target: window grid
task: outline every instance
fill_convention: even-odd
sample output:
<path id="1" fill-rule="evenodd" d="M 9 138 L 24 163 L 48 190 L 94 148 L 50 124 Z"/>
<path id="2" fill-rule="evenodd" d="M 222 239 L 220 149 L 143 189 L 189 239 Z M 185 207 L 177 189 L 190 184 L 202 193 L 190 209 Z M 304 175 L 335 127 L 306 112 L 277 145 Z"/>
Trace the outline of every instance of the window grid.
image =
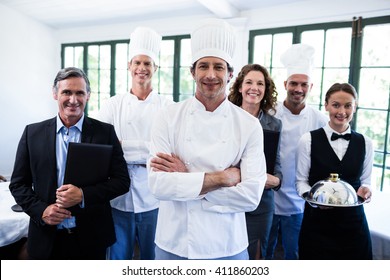
<path id="1" fill-rule="evenodd" d="M 364 94 L 370 94 L 372 90 L 371 91 L 361 86 L 368 84 L 368 87 L 372 88 L 373 79 L 364 79 L 364 74 L 367 69 L 372 69 L 376 71 L 373 75 L 376 79 L 381 68 L 384 71 L 389 71 L 389 74 L 386 72 L 382 75 L 383 79 L 388 81 L 385 85 L 388 85 L 388 92 L 380 91 L 383 100 L 387 96 L 387 102 L 375 101 L 379 98 L 371 98 L 372 102 L 380 103 L 369 106 L 361 106 L 359 103 L 352 123 L 352 128 L 357 130 L 371 138 L 374 144 L 375 154 L 373 176 L 376 180 L 373 184 L 382 191 L 390 192 L 390 155 L 389 151 L 390 108 L 390 83 L 385 77 L 390 77 L 390 68 L 389 55 L 385 59 L 385 65 L 379 61 L 379 65 L 361 65 L 362 55 L 362 51 L 364 43 L 364 30 L 365 26 L 384 25 L 388 25 L 387 33 L 381 35 L 387 39 L 390 32 L 390 16 L 370 19 L 360 19 L 355 18 L 350 22 L 329 23 L 292 27 L 294 28 L 278 28 L 263 30 L 254 30 L 250 32 L 249 41 L 249 55 L 248 59 L 249 63 L 260 63 L 267 67 L 276 84 L 279 94 L 278 101 L 285 99 L 282 81 L 285 77 L 280 77 L 280 67 L 275 65 L 274 58 L 275 45 L 274 44 L 276 36 L 285 33 L 293 33 L 291 43 L 311 43 L 304 40 L 304 33 L 320 30 L 324 32 L 323 37 L 321 65 L 317 65 L 314 81 L 315 86 L 309 96 L 308 103 L 313 106 L 318 106 L 319 110 L 324 110 L 324 96 L 326 91 L 333 82 L 342 81 L 347 81 L 354 85 L 359 95 L 359 101 Z M 327 64 L 327 55 L 337 53 L 338 50 L 332 52 L 331 49 L 340 47 L 341 43 L 337 41 L 333 43 L 330 39 L 331 33 L 336 30 L 343 30 L 354 36 L 341 36 L 341 40 L 350 52 L 348 65 L 338 65 L 336 66 Z M 272 38 L 269 44 L 271 49 L 269 61 L 256 61 L 255 56 L 259 57 L 255 44 L 257 36 L 271 35 Z M 378 124 L 374 124 L 369 114 L 375 114 L 376 111 L 375 120 L 381 113 L 383 121 L 381 124 L 386 123 L 384 128 L 380 135 L 374 131 L 370 133 L 370 128 Z M 388 42 L 387 49 L 383 46 L 382 51 L 376 53 L 383 53 L 388 54 L 390 51 L 390 45 Z M 360 25 L 363 27 L 362 32 L 356 29 Z M 377 45 L 384 46 L 378 40 Z M 332 72 L 336 74 L 332 77 Z M 351 40 L 350 43 L 345 40 Z M 345 54 L 343 58 L 348 57 Z"/>

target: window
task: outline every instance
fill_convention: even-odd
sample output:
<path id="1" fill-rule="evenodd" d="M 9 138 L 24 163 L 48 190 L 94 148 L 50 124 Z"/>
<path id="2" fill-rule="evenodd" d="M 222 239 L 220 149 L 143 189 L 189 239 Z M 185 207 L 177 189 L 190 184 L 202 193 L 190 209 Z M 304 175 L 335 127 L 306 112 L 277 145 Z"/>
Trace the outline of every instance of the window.
<path id="1" fill-rule="evenodd" d="M 131 76 L 128 70 L 128 52 L 129 40 L 86 43 L 62 44 L 62 67 L 66 67 L 75 66 L 83 69 L 89 77 L 91 85 L 91 97 L 85 112 L 92 117 L 96 116 L 103 102 L 113 95 L 129 92 L 131 85 Z M 175 36 L 163 38 L 160 54 L 159 61 L 156 62 L 159 67 L 153 80 L 153 86 L 159 93 L 168 97 L 175 101 L 182 101 L 194 95 L 194 83 L 189 70 L 191 60 L 190 45 L 190 40 L 188 35 L 183 36 Z"/>
<path id="2" fill-rule="evenodd" d="M 268 68 L 275 82 L 279 95 L 277 100 L 282 101 L 286 96 L 283 83 L 286 74 L 279 60 L 282 53 L 293 43 L 306 43 L 312 45 L 316 50 L 315 71 L 313 79 L 314 86 L 307 103 L 324 111 L 324 96 L 328 88 L 335 82 L 350 82 L 357 90 L 359 97 L 357 111 L 352 125 L 355 130 L 370 137 L 373 141 L 375 152 L 373 174 L 373 182 L 378 190 L 390 192 L 390 97 L 390 40 L 383 40 L 383 38 L 390 38 L 390 16 L 372 19 L 355 19 L 351 22 L 329 23 L 302 26 L 251 31 L 249 41 L 249 62 L 261 64 Z"/>

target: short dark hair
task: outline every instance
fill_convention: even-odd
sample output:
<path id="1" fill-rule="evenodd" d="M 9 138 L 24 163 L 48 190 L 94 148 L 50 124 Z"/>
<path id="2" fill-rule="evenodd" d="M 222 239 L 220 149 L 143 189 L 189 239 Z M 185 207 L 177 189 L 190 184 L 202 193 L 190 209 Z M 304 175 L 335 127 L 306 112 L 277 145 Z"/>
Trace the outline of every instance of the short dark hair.
<path id="1" fill-rule="evenodd" d="M 53 87 L 56 93 L 58 90 L 58 82 L 69 78 L 76 77 L 82 78 L 85 80 L 87 93 L 90 93 L 91 91 L 89 79 L 83 70 L 75 67 L 66 67 L 68 68 L 61 69 L 57 74 L 54 80 Z"/>

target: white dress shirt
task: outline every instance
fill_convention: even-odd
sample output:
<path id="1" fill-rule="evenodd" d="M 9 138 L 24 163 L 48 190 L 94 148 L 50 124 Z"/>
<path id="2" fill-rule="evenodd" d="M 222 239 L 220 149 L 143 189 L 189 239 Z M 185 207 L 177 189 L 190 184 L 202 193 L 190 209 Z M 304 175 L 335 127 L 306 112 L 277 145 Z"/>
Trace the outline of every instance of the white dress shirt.
<path id="1" fill-rule="evenodd" d="M 274 193 L 275 210 L 275 214 L 286 216 L 303 213 L 304 209 L 304 200 L 297 194 L 295 185 L 296 175 L 296 153 L 299 140 L 304 133 L 317 129 L 326 125 L 328 119 L 326 115 L 308 105 L 297 115 L 292 114 L 291 111 L 280 102 L 279 102 L 276 108 L 275 118 L 276 117 L 282 120 L 282 128 L 280 142 L 280 156 L 283 178 L 280 189 Z"/>
<path id="2" fill-rule="evenodd" d="M 308 183 L 309 174 L 311 166 L 311 133 L 305 133 L 301 138 L 299 142 L 297 154 L 297 165 L 296 184 L 297 192 L 301 197 L 304 192 L 310 191 L 311 187 Z M 366 153 L 363 166 L 363 170 L 362 174 L 360 178 L 362 186 L 367 186 L 365 187 L 371 188 L 371 177 L 373 162 L 373 158 L 374 154 L 372 142 L 369 138 L 363 135 L 365 142 L 365 147 Z M 332 133 L 341 134 L 334 130 L 327 124 L 324 128 L 325 133 L 332 148 L 339 159 L 341 161 L 343 158 L 350 142 L 340 138 L 331 142 L 331 137 Z M 342 134 L 352 133 L 350 127 Z"/>
<path id="3" fill-rule="evenodd" d="M 150 192 L 148 185 L 148 181 L 146 163 L 149 153 L 151 126 L 159 110 L 169 104 L 174 102 L 153 91 L 152 91 L 145 100 L 140 100 L 134 95 L 130 93 L 122 94 L 111 97 L 100 111 L 98 117 L 100 120 L 114 125 L 117 136 L 121 142 L 125 160 L 127 162 L 129 174 L 131 180 L 130 191 L 110 201 L 112 207 L 122 211 L 139 213 L 149 211 L 158 208 L 159 202 Z"/>
<path id="4" fill-rule="evenodd" d="M 246 229 L 245 212 L 254 210 L 259 203 L 263 191 L 266 178 L 266 168 L 263 150 L 263 134 L 261 126 L 258 120 L 226 99 L 215 111 L 210 112 L 194 97 L 183 102 L 171 105 L 162 111 L 152 129 L 151 157 L 159 152 L 176 154 L 187 166 L 189 173 L 172 172 L 174 173 L 150 171 L 149 176 L 150 187 L 154 195 L 161 200 L 159 211 L 156 234 L 156 244 L 162 249 L 177 255 L 191 259 L 199 259 L 216 258 L 235 255 L 246 249 L 248 245 Z M 233 166 L 241 167 L 241 182 L 234 187 L 224 187 L 200 196 L 204 178 L 206 172 L 220 171 Z"/>

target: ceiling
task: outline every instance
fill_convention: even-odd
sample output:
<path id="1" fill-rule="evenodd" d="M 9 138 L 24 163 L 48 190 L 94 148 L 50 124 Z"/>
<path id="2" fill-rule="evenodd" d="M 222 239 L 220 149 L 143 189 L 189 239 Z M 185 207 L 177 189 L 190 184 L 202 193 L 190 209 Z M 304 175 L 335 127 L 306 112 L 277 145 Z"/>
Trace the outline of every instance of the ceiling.
<path id="1" fill-rule="evenodd" d="M 53 28 L 61 28 L 99 25 L 156 19 L 160 19 L 179 16 L 183 17 L 197 15 L 224 18 L 230 18 L 239 17 L 241 12 L 295 2 L 310 1 L 308 0 L 66 0 L 0 0 L 0 4 L 2 4 Z"/>

